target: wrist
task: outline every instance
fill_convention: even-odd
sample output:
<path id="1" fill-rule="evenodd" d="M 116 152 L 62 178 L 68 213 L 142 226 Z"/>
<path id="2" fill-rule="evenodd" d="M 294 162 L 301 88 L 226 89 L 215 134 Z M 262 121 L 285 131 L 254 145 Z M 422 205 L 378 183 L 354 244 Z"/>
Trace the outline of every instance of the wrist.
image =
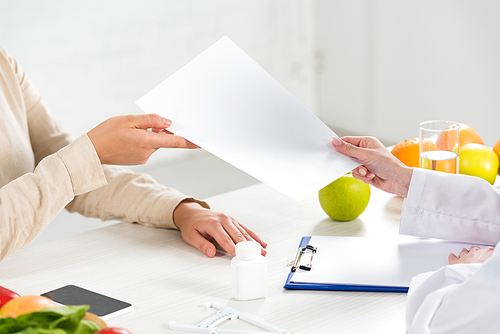
<path id="1" fill-rule="evenodd" d="M 182 200 L 177 206 L 174 210 L 173 213 L 173 222 L 175 226 L 179 229 L 182 224 L 184 217 L 188 216 L 192 210 L 198 210 L 203 208 L 199 203 L 191 201 L 186 200 Z"/>
<path id="2" fill-rule="evenodd" d="M 411 181 L 413 170 L 412 168 L 406 166 L 402 166 L 402 167 L 399 171 L 397 178 L 396 191 L 393 193 L 404 198 L 406 198 L 408 193 L 409 187 Z"/>
<path id="3" fill-rule="evenodd" d="M 103 158 L 102 149 L 98 139 L 98 134 L 96 134 L 97 130 L 95 128 L 86 133 L 91 142 L 102 165 L 106 163 L 103 160 Z"/>

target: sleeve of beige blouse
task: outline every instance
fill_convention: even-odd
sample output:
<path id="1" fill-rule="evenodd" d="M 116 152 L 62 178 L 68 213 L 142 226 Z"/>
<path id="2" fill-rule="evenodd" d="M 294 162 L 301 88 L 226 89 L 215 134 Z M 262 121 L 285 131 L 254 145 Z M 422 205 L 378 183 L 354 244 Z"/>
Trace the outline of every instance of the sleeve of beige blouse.
<path id="1" fill-rule="evenodd" d="M 33 172 L 26 173 L 0 188 L 0 260 L 31 242 L 77 194 L 84 193 L 106 184 L 104 174 L 98 157 L 89 138 L 85 135 L 81 137 L 69 145 L 68 136 L 61 132 L 54 132 L 47 138 L 38 137 L 38 130 L 29 133 L 32 144 L 32 148 L 35 153 L 37 165 Z M 17 82 L 8 82 L 12 90 L 4 93 L 12 92 L 12 99 L 19 97 L 23 99 L 15 102 L 14 106 L 18 107 L 17 112 L 26 113 L 29 130 L 36 126 L 40 119 L 40 129 L 47 127 L 46 121 L 41 121 L 40 116 L 44 108 L 37 93 L 33 89 L 23 71 L 12 57 L 7 57 Z M 61 143 L 57 149 L 47 149 L 55 140 Z M 22 94 L 16 95 L 17 90 Z"/>
<path id="2" fill-rule="evenodd" d="M 153 178 L 146 174 L 135 173 L 119 167 L 105 165 L 104 169 L 108 185 L 77 197 L 67 208 L 71 212 L 78 212 L 88 217 L 96 217 L 103 220 L 116 219 L 132 222 L 151 227 L 172 228 L 177 228 L 173 220 L 173 213 L 178 204 L 183 201 L 196 202 L 205 208 L 209 208 L 207 203 L 186 196 L 177 190 L 158 184 Z"/>
<path id="3" fill-rule="evenodd" d="M 65 207 L 69 212 L 77 212 L 87 217 L 97 217 L 103 220 L 117 219 L 129 222 L 136 222 L 140 224 L 153 227 L 176 228 L 173 219 L 173 212 L 179 203 L 183 201 L 196 202 L 206 208 L 210 208 L 206 203 L 184 195 L 178 191 L 159 184 L 150 177 L 146 175 L 134 173 L 118 167 L 104 165 L 103 168 L 108 185 L 77 197 Z M 63 128 L 46 106 L 22 70 L 14 61 L 28 111 L 28 122 L 31 141 L 37 163 L 44 157 L 57 151 L 71 142 L 71 136 Z"/>
<path id="4" fill-rule="evenodd" d="M 68 146 L 44 158 L 37 166 L 33 173 L 27 173 L 0 188 L 0 219 L 1 227 L 0 250 L 0 260 L 30 243 L 76 195 L 92 190 L 106 183 L 98 157 L 88 137 L 84 135 Z"/>
<path id="5" fill-rule="evenodd" d="M 147 175 L 135 173 L 119 167 L 102 165 L 108 185 L 84 194 L 75 197 L 73 201 L 65 207 L 69 212 L 77 212 L 87 217 L 95 217 L 105 220 L 116 219 L 129 222 L 133 222 L 152 227 L 177 228 L 173 221 L 173 212 L 179 203 L 183 201 L 196 202 L 206 208 L 210 208 L 206 203 L 186 196 L 177 190 L 158 184 L 154 179 Z M 37 162 L 45 156 L 54 152 L 68 144 L 71 140 L 71 136 L 66 132 L 41 100 L 37 100 L 28 114 L 30 137 Z M 76 155 L 74 161 L 80 161 Z M 92 145 L 91 149 L 96 152 Z M 72 182 L 79 182 L 77 179 Z"/>

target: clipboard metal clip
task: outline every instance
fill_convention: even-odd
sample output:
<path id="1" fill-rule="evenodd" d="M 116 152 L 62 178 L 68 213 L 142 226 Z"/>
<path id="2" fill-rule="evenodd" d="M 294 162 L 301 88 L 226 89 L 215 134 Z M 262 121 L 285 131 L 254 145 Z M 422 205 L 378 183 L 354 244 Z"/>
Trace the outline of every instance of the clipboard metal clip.
<path id="1" fill-rule="evenodd" d="M 312 263 L 314 255 L 316 254 L 317 249 L 318 248 L 311 245 L 308 245 L 303 247 L 299 247 L 296 256 L 295 260 L 290 271 L 295 272 L 298 268 L 302 270 L 310 271 L 312 268 Z M 300 265 L 300 261 L 302 257 L 306 251 L 310 251 L 311 252 L 311 256 L 309 262 L 305 265 Z"/>

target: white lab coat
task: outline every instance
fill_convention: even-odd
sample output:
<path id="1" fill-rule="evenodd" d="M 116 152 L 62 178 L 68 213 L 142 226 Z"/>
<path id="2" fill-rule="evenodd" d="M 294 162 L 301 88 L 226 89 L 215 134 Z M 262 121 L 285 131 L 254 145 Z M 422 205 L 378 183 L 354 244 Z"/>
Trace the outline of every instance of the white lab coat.
<path id="1" fill-rule="evenodd" d="M 422 169 L 414 168 L 409 190 L 403 206 L 400 230 L 402 234 L 451 240 L 490 245 L 496 245 L 500 238 L 500 188 L 497 181 L 496 187 L 492 187 L 488 182 L 480 178 L 461 175 L 435 172 Z"/>
<path id="2" fill-rule="evenodd" d="M 409 334 L 481 334 L 500 333 L 500 248 L 497 247 L 493 255 L 483 264 L 458 264 L 446 266 L 434 272 L 417 275 L 412 280 L 408 294 L 406 317 L 407 328 Z"/>
<path id="3" fill-rule="evenodd" d="M 438 333 L 468 334 L 472 333 L 477 334 L 500 333 L 500 247 L 497 247 L 492 257 L 483 264 L 459 264 L 446 266 L 434 272 L 420 274 L 413 278 L 408 293 L 406 324 L 409 334 Z M 500 246 L 500 188 L 492 186 L 483 179 L 414 169 L 409 192 L 403 208 L 400 233 L 426 237 L 431 237 Z"/>

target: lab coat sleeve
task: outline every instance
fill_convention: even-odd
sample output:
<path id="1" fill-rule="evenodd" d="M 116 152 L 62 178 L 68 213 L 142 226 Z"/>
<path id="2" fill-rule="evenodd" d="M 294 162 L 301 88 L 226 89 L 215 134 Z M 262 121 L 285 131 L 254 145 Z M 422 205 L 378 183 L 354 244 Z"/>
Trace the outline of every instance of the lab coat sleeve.
<path id="1" fill-rule="evenodd" d="M 500 309 L 500 250 L 498 246 L 492 257 L 483 264 L 459 264 L 446 266 L 434 272 L 421 274 L 413 278 L 409 288 L 406 317 L 408 334 L 430 334 L 437 333 L 444 334 L 448 333 L 459 334 L 482 333 L 480 334 L 498 333 L 500 326 L 500 318 L 498 310 Z"/>
<path id="2" fill-rule="evenodd" d="M 409 190 L 403 206 L 400 229 L 400 234 L 428 237 L 482 244 L 495 245 L 500 239 L 500 188 L 491 185 L 483 179 L 469 176 L 437 172 L 422 169 L 414 168 Z"/>

